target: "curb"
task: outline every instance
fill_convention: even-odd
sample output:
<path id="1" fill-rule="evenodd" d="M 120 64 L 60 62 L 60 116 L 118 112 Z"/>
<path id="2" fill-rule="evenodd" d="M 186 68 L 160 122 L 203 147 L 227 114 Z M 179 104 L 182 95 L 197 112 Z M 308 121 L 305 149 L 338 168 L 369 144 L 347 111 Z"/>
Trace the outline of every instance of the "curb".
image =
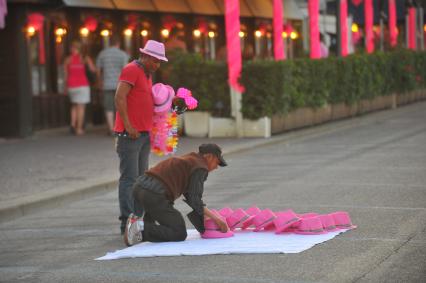
<path id="1" fill-rule="evenodd" d="M 24 197 L 16 201 L 12 201 L 7 205 L 0 207 L 0 223 L 10 221 L 20 217 L 39 212 L 48 209 L 56 208 L 69 203 L 85 199 L 96 195 L 101 192 L 106 193 L 117 189 L 118 181 L 116 180 L 103 180 L 93 184 L 84 187 L 68 188 L 53 192 L 44 192 L 36 196 Z M 366 115 L 337 121 L 333 121 L 322 124 L 299 129 L 291 131 L 263 140 L 248 141 L 247 143 L 229 147 L 223 150 L 223 155 L 237 154 L 258 147 L 271 145 L 284 142 L 293 142 L 302 140 L 353 127 L 362 125 L 365 123 L 371 123 L 371 120 L 380 120 L 385 119 L 396 112 L 403 112 L 410 111 L 409 107 L 403 107 L 405 108 L 389 109 L 382 111 L 370 113 Z"/>

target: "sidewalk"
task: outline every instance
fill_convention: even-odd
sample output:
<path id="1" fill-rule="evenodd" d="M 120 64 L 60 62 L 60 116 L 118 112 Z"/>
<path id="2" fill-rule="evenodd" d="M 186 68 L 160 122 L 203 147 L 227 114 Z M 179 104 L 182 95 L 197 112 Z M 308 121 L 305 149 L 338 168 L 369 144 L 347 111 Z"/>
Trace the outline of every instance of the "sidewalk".
<path id="1" fill-rule="evenodd" d="M 118 177 L 118 158 L 114 149 L 114 139 L 105 135 L 106 130 L 102 127 L 89 128 L 86 136 L 78 137 L 70 135 L 67 128 L 38 132 L 34 136 L 24 139 L 0 139 L 0 179 L 1 183 L 0 206 L 0 222 L 6 221 L 44 209 L 56 207 L 71 201 L 80 200 L 99 193 L 116 190 Z M 183 137 L 179 139 L 178 155 L 192 151 L 197 151 L 199 145 L 206 142 L 216 143 L 222 147 L 225 156 L 232 164 L 232 154 L 262 145 L 285 141 L 296 141 L 300 138 L 318 135 L 359 124 L 370 123 L 372 117 L 382 117 L 388 115 L 394 111 L 410 111 L 410 107 L 424 107 L 425 103 L 421 102 L 411 106 L 399 108 L 395 110 L 383 111 L 364 116 L 351 119 L 328 123 L 318 126 L 299 130 L 277 135 L 267 139 L 261 138 L 217 138 L 213 139 L 203 138 L 191 138 Z M 150 161 L 151 166 L 164 159 L 151 154 Z"/>

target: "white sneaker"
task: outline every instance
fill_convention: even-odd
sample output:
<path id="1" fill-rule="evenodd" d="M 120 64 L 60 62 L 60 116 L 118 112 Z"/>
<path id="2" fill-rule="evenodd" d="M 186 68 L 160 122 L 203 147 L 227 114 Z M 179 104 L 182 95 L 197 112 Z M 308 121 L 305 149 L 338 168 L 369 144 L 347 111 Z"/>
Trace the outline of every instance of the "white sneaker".
<path id="1" fill-rule="evenodd" d="M 124 234 L 124 241 L 127 246 L 131 246 L 136 244 L 140 242 L 142 242 L 143 220 L 142 220 L 138 217 L 132 213 L 128 217 L 127 221 Z"/>

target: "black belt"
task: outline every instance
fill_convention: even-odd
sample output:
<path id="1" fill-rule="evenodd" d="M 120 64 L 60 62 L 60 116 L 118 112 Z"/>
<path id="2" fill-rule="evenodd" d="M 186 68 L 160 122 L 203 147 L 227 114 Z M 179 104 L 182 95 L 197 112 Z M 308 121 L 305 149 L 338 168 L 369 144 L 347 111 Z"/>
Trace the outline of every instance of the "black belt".
<path id="1" fill-rule="evenodd" d="M 129 137 L 129 133 L 126 131 L 122 131 L 124 132 L 114 132 L 114 135 L 118 137 Z M 141 131 L 138 133 L 143 134 L 149 134 L 149 132 L 147 131 Z"/>

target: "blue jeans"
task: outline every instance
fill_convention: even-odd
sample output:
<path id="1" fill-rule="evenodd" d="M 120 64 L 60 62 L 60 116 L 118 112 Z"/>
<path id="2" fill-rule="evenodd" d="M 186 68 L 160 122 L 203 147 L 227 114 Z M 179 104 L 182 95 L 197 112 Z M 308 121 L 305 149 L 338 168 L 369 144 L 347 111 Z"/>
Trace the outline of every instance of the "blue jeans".
<path id="1" fill-rule="evenodd" d="M 120 174 L 118 191 L 120 211 L 120 218 L 122 221 L 126 221 L 130 213 L 134 213 L 139 216 L 142 216 L 143 210 L 134 200 L 132 193 L 133 187 L 137 177 L 143 174 L 148 169 L 150 148 L 150 137 L 148 132 L 142 132 L 140 137 L 136 139 L 132 139 L 129 137 L 125 137 L 121 136 L 117 137 L 117 146 L 116 150 L 119 158 L 119 166 Z"/>

